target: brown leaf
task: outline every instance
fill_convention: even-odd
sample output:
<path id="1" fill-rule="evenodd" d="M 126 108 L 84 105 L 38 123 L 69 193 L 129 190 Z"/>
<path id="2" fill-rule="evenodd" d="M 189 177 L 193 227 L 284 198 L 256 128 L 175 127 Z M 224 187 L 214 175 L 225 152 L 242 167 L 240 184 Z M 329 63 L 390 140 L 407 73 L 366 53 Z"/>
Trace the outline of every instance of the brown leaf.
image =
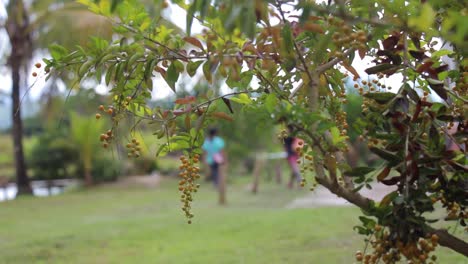
<path id="1" fill-rule="evenodd" d="M 358 73 L 354 67 L 343 61 L 343 64 L 342 62 L 343 67 L 353 74 L 356 78 L 360 78 L 359 74 Z"/>
<path id="2" fill-rule="evenodd" d="M 217 117 L 215 118 L 223 119 L 229 121 L 233 121 L 233 118 L 229 115 L 223 112 L 215 112 L 211 114 L 213 115 L 211 116 Z"/>
<path id="3" fill-rule="evenodd" d="M 393 177 L 387 180 L 383 180 L 381 181 L 384 185 L 391 186 L 396 184 L 400 181 L 402 177 L 401 176 L 399 177 Z"/>
<path id="4" fill-rule="evenodd" d="M 359 57 L 360 55 L 361 60 L 364 59 L 365 55 L 366 55 L 366 51 L 368 50 L 365 49 L 359 49 L 358 51 Z"/>
<path id="5" fill-rule="evenodd" d="M 230 100 L 224 97 L 222 97 L 223 102 L 225 103 L 228 108 L 230 112 L 231 113 L 233 114 L 234 113 L 232 108 Z"/>
<path id="6" fill-rule="evenodd" d="M 384 40 L 383 40 L 382 44 L 384 49 L 387 50 L 391 50 L 395 49 L 395 45 L 397 45 L 399 40 L 399 37 L 395 36 L 391 36 Z"/>
<path id="7" fill-rule="evenodd" d="M 391 168 L 389 167 L 385 167 L 378 175 L 377 177 L 378 181 L 382 181 L 389 175 Z"/>
<path id="8" fill-rule="evenodd" d="M 191 44 L 203 50 L 204 50 L 202 43 L 197 39 L 193 37 L 184 37 L 184 39 L 186 42 Z"/>

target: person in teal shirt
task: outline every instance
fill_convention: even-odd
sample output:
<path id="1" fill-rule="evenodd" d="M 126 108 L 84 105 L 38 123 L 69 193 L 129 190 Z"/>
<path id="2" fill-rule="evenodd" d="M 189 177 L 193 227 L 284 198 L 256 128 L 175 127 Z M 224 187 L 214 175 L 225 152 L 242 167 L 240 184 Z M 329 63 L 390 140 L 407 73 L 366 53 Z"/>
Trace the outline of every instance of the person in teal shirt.
<path id="1" fill-rule="evenodd" d="M 204 156 L 206 164 L 210 167 L 210 177 L 216 187 L 218 185 L 219 175 L 219 168 L 225 161 L 225 156 L 224 151 L 225 143 L 223 139 L 217 135 L 217 128 L 211 128 L 208 132 L 208 136 L 205 140 L 202 146 L 202 150 L 204 151 Z"/>

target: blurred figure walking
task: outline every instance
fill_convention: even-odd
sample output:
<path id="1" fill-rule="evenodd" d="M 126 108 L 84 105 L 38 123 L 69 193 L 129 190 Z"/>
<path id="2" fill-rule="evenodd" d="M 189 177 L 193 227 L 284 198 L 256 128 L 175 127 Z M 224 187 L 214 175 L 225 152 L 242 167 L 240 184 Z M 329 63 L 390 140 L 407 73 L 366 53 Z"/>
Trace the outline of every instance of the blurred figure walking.
<path id="1" fill-rule="evenodd" d="M 210 178 L 215 186 L 218 187 L 219 181 L 220 170 L 220 166 L 226 162 L 226 158 L 224 149 L 225 147 L 225 143 L 223 139 L 217 135 L 218 133 L 217 128 L 211 128 L 208 132 L 208 136 L 205 140 L 202 146 L 202 150 L 204 151 L 204 158 L 205 162 L 210 168 Z"/>

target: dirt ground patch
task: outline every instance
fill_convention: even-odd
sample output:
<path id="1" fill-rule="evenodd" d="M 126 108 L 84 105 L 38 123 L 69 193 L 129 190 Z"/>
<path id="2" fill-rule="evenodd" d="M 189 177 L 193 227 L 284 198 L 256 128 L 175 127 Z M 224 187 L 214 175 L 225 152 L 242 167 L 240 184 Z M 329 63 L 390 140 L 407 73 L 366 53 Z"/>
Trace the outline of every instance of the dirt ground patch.
<path id="1" fill-rule="evenodd" d="M 319 186 L 312 192 L 302 197 L 298 198 L 294 200 L 285 207 L 290 208 L 309 208 L 327 206 L 350 206 L 351 204 L 344 199 L 337 196 L 333 194 L 327 189 L 323 187 Z M 380 201 L 385 195 L 391 192 L 396 189 L 387 186 L 383 186 L 381 185 L 375 185 L 371 190 L 363 188 L 360 192 L 363 196 L 367 197 L 376 201 Z"/>
<path id="2" fill-rule="evenodd" d="M 160 185 L 158 184 L 161 182 L 162 178 L 158 173 L 152 173 L 154 174 L 146 175 L 130 176 L 121 178 L 116 182 L 111 184 L 113 185 L 121 187 L 140 186 L 151 188 L 155 188 Z"/>

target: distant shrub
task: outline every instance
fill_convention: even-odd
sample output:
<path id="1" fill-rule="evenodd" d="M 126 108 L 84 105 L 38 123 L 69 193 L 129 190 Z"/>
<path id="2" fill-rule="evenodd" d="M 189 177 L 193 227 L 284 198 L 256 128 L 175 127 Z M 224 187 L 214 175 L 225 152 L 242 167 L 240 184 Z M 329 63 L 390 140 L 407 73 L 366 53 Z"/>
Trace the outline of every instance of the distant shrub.
<path id="1" fill-rule="evenodd" d="M 59 179 L 68 178 L 74 175 L 69 171 L 72 164 L 74 164 L 78 156 L 77 150 L 71 142 L 65 137 L 64 133 L 58 132 L 47 132 L 38 137 L 37 143 L 33 146 L 28 158 L 28 162 L 35 178 L 43 180 Z"/>

